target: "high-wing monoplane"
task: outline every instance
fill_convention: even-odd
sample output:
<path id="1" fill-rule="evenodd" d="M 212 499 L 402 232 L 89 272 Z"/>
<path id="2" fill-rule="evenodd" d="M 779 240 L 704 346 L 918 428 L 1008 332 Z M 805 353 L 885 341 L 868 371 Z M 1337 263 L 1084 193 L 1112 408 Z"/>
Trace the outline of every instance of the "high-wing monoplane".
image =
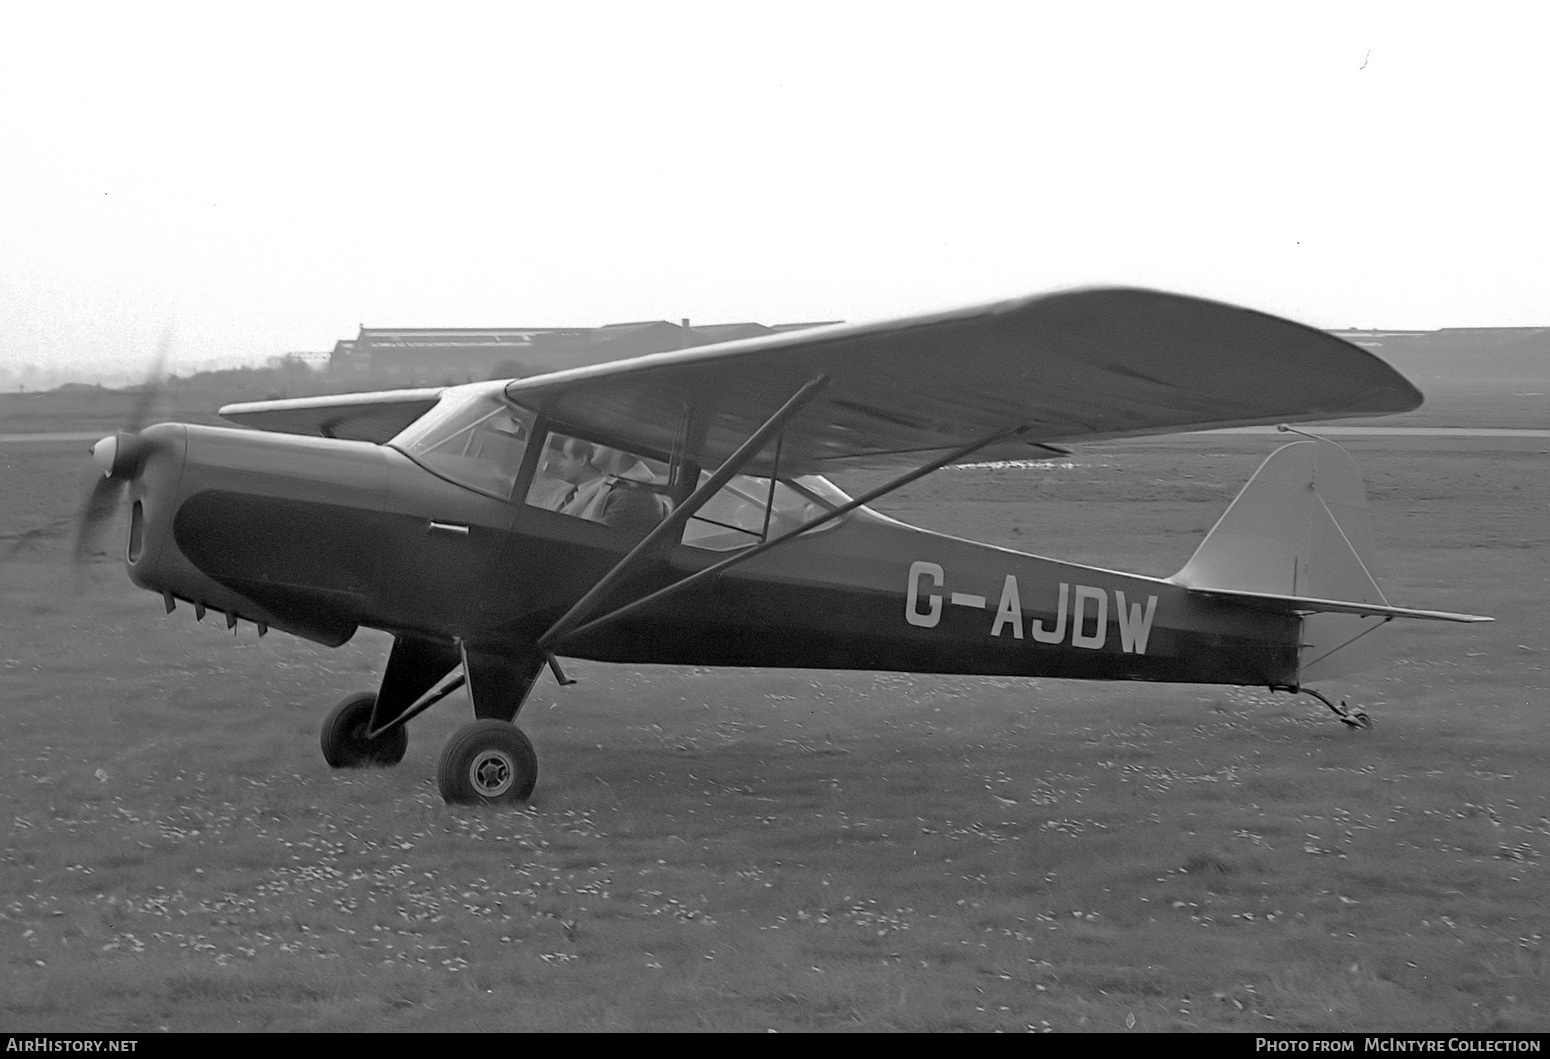
<path id="1" fill-rule="evenodd" d="M 322 724 L 322 752 L 332 767 L 397 764 L 405 754 L 410 720 L 466 684 L 475 719 L 452 736 L 438 761 L 439 790 L 452 803 L 526 800 L 537 781 L 537 754 L 514 720 L 544 670 L 568 685 L 560 658 L 705 666 L 771 666 L 1243 685 L 1313 693 L 1353 727 L 1368 720 L 1307 685 L 1361 666 L 1375 630 L 1397 617 L 1469 622 L 1489 619 L 1390 605 L 1369 570 L 1372 544 L 1360 474 L 1341 447 L 1310 434 L 1272 453 L 1177 575 L 1160 579 L 1077 565 L 917 529 L 873 512 L 866 504 L 940 467 L 973 461 L 1049 457 L 1069 442 L 1399 412 L 1419 406 L 1422 394 L 1378 358 L 1331 335 L 1270 315 L 1189 297 L 1132 288 L 1070 291 L 911 319 L 793 332 L 495 383 L 229 405 L 220 414 L 243 429 L 164 423 L 103 438 L 92 451 L 104 473 L 83 515 L 83 535 L 127 486 L 129 521 L 125 558 L 132 581 L 176 603 L 338 647 L 364 625 L 394 637 L 380 686 L 340 702 Z M 890 482 L 853 499 L 823 475 L 856 464 L 904 466 Z"/>

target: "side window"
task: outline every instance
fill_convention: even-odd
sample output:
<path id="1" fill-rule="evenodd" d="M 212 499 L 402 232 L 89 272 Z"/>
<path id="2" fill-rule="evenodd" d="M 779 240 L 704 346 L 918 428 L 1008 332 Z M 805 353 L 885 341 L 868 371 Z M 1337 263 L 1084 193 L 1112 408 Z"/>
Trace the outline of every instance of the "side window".
<path id="1" fill-rule="evenodd" d="M 682 539 L 684 544 L 712 551 L 729 551 L 756 545 L 771 537 L 781 536 L 821 516 L 839 504 L 800 483 L 777 480 L 771 488 L 771 479 L 751 476 L 735 476 L 688 520 Z M 710 477 L 708 472 L 701 475 L 702 482 Z M 823 529 L 837 524 L 831 521 Z"/>
<path id="2" fill-rule="evenodd" d="M 670 512 L 673 505 L 668 495 L 668 466 L 660 461 L 553 431 L 546 437 L 544 450 L 525 503 L 644 536 Z"/>

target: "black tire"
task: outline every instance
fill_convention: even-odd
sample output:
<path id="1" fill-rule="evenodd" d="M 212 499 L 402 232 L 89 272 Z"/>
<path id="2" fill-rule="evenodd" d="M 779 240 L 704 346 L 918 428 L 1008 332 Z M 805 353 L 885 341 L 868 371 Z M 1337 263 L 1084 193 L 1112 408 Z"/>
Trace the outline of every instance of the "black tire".
<path id="1" fill-rule="evenodd" d="M 401 725 L 370 741 L 366 737 L 376 699 L 376 693 L 364 692 L 347 697 L 336 705 L 326 718 L 322 726 L 320 742 L 324 758 L 332 768 L 386 767 L 398 764 L 404 758 L 408 744 L 407 727 Z"/>
<path id="2" fill-rule="evenodd" d="M 459 730 L 447 741 L 438 763 L 438 786 L 443 799 L 450 804 L 501 805 L 525 802 L 534 790 L 538 773 L 537 755 L 528 737 L 513 724 L 491 719 L 475 720 Z"/>

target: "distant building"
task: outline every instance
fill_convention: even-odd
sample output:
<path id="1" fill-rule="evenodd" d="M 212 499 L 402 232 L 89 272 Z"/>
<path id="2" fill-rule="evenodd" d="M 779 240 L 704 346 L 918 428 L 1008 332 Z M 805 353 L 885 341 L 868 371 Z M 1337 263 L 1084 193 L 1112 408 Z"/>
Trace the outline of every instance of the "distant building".
<path id="1" fill-rule="evenodd" d="M 490 377 L 495 366 L 503 364 L 524 364 L 539 341 L 580 333 L 578 329 L 532 328 L 370 328 L 363 326 L 354 340 L 337 343 L 330 369 L 363 373 L 379 379 L 427 382 L 461 382 Z"/>
<path id="2" fill-rule="evenodd" d="M 730 324 L 700 325 L 693 330 L 708 342 L 714 343 L 746 339 L 776 333 L 776 328 L 756 323 L 732 323 Z"/>
<path id="3" fill-rule="evenodd" d="M 322 352 L 291 352 L 285 354 L 280 358 L 282 367 L 304 367 L 310 370 L 322 370 L 331 366 L 333 354 Z"/>
<path id="4" fill-rule="evenodd" d="M 329 371 L 346 372 L 354 367 L 353 356 L 355 341 L 348 339 L 338 340 L 329 356 L 328 365 Z"/>
<path id="5" fill-rule="evenodd" d="M 355 339 L 339 340 L 328 358 L 330 372 L 363 375 L 385 383 L 432 384 L 527 375 L 812 327 L 820 323 L 795 323 L 770 326 L 754 323 L 691 326 L 687 319 L 678 325 L 664 320 L 621 323 L 595 328 L 361 328 Z"/>

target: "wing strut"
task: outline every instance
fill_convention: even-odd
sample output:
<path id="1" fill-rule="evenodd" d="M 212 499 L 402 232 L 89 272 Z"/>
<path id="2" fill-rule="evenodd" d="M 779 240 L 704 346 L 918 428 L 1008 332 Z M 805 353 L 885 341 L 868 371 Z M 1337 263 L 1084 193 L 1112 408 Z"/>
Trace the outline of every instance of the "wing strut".
<path id="1" fill-rule="evenodd" d="M 775 435 L 827 385 L 829 376 L 820 374 L 803 385 L 706 480 L 627 554 L 594 586 L 538 638 L 537 647 L 553 663 L 553 646 L 560 639 L 571 632 L 605 594 L 609 592 L 647 560 L 663 542 L 679 532 L 688 519 L 748 463 L 761 452 L 771 437 Z"/>
<path id="2" fill-rule="evenodd" d="M 980 449 L 1023 433 L 1027 427 L 1011 427 L 980 438 L 856 498 L 789 532 L 695 572 L 647 595 L 620 606 L 577 627 L 573 624 L 554 633 L 566 620 L 562 618 L 539 642 L 541 648 L 552 651 L 552 644 L 561 637 L 586 632 L 639 609 L 668 595 L 681 591 L 694 582 L 720 572 L 841 516 L 944 466 L 958 462 Z M 595 589 L 580 602 L 585 602 L 596 593 Z M 627 556 L 620 565 L 627 563 L 632 556 Z M 603 581 L 609 581 L 617 567 Z M 579 602 L 572 613 L 582 608 Z M 702 490 L 711 485 L 708 481 Z"/>

